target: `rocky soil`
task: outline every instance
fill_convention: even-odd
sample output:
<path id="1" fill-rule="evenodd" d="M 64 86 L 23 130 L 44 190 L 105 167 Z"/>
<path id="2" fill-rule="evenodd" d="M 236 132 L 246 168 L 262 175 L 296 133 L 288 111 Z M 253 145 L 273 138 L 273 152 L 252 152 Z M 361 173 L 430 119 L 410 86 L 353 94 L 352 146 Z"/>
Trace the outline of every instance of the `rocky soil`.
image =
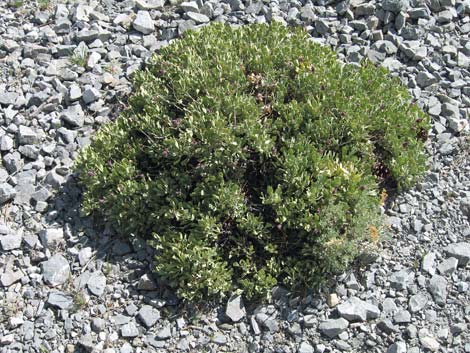
<path id="1" fill-rule="evenodd" d="M 222 1 L 108 0 L 96 1 L 0 1 L 0 148 L 2 159 L 0 170 L 0 352 L 103 352 L 107 353 L 152 352 L 265 352 L 281 353 L 362 352 L 412 353 L 427 352 L 470 352 L 470 141 L 469 137 L 470 99 L 470 0 L 299 1 L 272 0 L 256 1 L 226 0 Z M 204 308 L 182 306 L 172 292 L 161 287 L 151 273 L 152 252 L 141 238 L 117 239 L 110 227 L 80 214 L 80 193 L 72 168 L 74 158 L 100 126 L 114 119 L 126 103 L 133 73 L 142 67 L 151 54 L 186 31 L 214 21 L 241 24 L 276 21 L 305 27 L 317 42 L 334 47 L 340 59 L 357 65 L 364 57 L 389 69 L 407 85 L 415 100 L 431 115 L 433 124 L 428 145 L 430 171 L 414 189 L 390 198 L 384 212 L 391 231 L 376 254 L 365 256 L 355 269 L 336 278 L 331 287 L 299 297 L 275 287 L 270 305 L 245 305 L 240 297 L 231 298 L 223 305 L 211 304 Z"/>

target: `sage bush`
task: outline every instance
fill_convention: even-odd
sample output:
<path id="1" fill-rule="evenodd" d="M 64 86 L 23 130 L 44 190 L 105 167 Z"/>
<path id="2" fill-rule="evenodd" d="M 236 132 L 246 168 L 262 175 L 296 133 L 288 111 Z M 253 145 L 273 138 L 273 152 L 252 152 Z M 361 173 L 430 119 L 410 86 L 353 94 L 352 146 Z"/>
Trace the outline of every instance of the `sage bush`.
<path id="1" fill-rule="evenodd" d="M 424 143 L 429 125 L 428 117 L 413 103 L 407 89 L 384 69 L 365 61 L 360 67 L 341 63 L 331 49 L 314 43 L 303 29 L 285 27 L 280 24 L 233 27 L 215 24 L 190 32 L 158 52 L 147 67 L 136 74 L 128 107 L 116 121 L 101 128 L 89 146 L 81 152 L 75 165 L 84 188 L 83 210 L 88 213 L 96 213 L 113 224 L 125 236 L 139 235 L 146 238 L 157 249 L 155 272 L 185 300 L 216 298 L 241 290 L 246 298 L 263 297 L 277 283 L 295 290 L 315 285 L 330 275 L 345 270 L 365 245 L 380 236 L 380 194 L 384 185 L 400 189 L 410 187 L 425 169 Z"/>

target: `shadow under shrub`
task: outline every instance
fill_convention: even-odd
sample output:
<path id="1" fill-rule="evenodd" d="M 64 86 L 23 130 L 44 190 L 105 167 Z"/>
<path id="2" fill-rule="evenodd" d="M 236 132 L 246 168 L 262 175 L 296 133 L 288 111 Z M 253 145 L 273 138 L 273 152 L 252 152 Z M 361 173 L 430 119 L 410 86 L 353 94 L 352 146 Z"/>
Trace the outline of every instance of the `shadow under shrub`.
<path id="1" fill-rule="evenodd" d="M 366 62 L 360 67 L 340 63 L 331 49 L 313 43 L 304 31 L 276 25 L 252 25 L 235 28 L 217 23 L 195 32 L 186 32 L 183 38 L 162 49 L 147 68 L 136 75 L 129 106 L 116 121 L 105 126 L 96 135 L 91 145 L 80 154 L 76 166 L 85 189 L 83 207 L 86 212 L 98 212 L 126 235 L 136 234 L 150 239 L 157 249 L 156 272 L 175 288 L 180 296 L 187 299 L 214 298 L 240 289 L 248 299 L 264 295 L 278 282 L 295 289 L 315 284 L 325 276 L 345 269 L 380 227 L 380 183 L 392 183 L 400 188 L 409 187 L 424 170 L 425 162 L 423 147 L 429 120 L 410 99 L 407 89 L 383 69 Z"/>

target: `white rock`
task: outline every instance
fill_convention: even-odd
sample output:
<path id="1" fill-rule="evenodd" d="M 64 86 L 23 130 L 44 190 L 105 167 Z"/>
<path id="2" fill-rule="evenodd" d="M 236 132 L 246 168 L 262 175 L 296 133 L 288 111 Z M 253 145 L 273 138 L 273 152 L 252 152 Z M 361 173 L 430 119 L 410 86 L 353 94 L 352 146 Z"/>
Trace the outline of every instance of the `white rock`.
<path id="1" fill-rule="evenodd" d="M 182 2 L 180 5 L 181 8 L 186 12 L 197 12 L 200 10 L 196 1 L 190 1 L 188 2 Z"/>
<path id="2" fill-rule="evenodd" d="M 84 248 L 83 248 L 79 251 L 78 256 L 79 262 L 82 267 L 86 265 L 86 264 L 91 258 L 93 253 L 91 247 L 86 247 Z"/>
<path id="3" fill-rule="evenodd" d="M 89 87 L 85 89 L 85 90 L 82 97 L 83 101 L 87 104 L 97 101 L 101 96 L 101 93 L 96 88 L 92 87 Z"/>
<path id="4" fill-rule="evenodd" d="M 16 191 L 10 184 L 6 183 L 2 183 L 1 185 L 0 183 L 0 205 L 14 198 L 17 192 Z"/>
<path id="5" fill-rule="evenodd" d="M 11 317 L 9 320 L 9 326 L 12 328 L 16 328 L 24 324 L 24 319 L 20 317 Z"/>
<path id="6" fill-rule="evenodd" d="M 470 260 L 470 243 L 468 242 L 462 242 L 458 243 L 455 243 L 451 244 L 444 249 L 444 250 L 447 254 L 447 255 L 458 259 L 458 264 L 461 266 L 465 266 Z"/>
<path id="7" fill-rule="evenodd" d="M 58 245 L 64 242 L 64 233 L 62 228 L 51 228 L 43 230 L 39 233 L 39 235 L 42 245 L 46 248 L 53 249 L 57 247 Z"/>
<path id="8" fill-rule="evenodd" d="M 135 2 L 138 9 L 143 10 L 149 10 L 161 8 L 164 6 L 165 0 L 136 0 Z"/>
<path id="9" fill-rule="evenodd" d="M 0 242 L 1 246 L 4 251 L 10 251 L 15 249 L 19 249 L 21 246 L 22 240 L 23 238 L 21 234 L 8 234 L 10 235 L 0 236 Z"/>
<path id="10" fill-rule="evenodd" d="M 7 345 L 11 344 L 15 342 L 14 335 L 15 334 L 7 334 L 9 335 L 0 336 L 0 344 L 3 345 Z"/>
<path id="11" fill-rule="evenodd" d="M 106 278 L 102 272 L 98 271 L 93 273 L 90 277 L 87 282 L 87 286 L 90 292 L 95 295 L 97 296 L 101 296 L 103 294 L 106 287 Z"/>
<path id="12" fill-rule="evenodd" d="M 233 322 L 237 322 L 241 320 L 246 314 L 245 308 L 242 299 L 240 295 L 236 295 L 238 296 L 233 296 L 228 300 L 225 313 Z"/>
<path id="13" fill-rule="evenodd" d="M 14 144 L 14 143 L 13 139 L 9 136 L 8 135 L 4 135 L 0 137 L 0 150 L 3 151 L 9 151 L 13 148 Z"/>
<path id="14" fill-rule="evenodd" d="M 323 322 L 319 325 L 319 328 L 320 332 L 324 334 L 330 338 L 333 338 L 337 336 L 342 332 L 347 329 L 348 325 L 349 327 L 349 322 L 342 318 L 338 318 L 340 319 L 330 319 Z"/>
<path id="15" fill-rule="evenodd" d="M 42 263 L 43 272 L 43 276 L 46 283 L 54 287 L 62 284 L 66 282 L 70 276 L 70 268 L 67 260 L 60 254 L 56 254 L 48 260 Z"/>
<path id="16" fill-rule="evenodd" d="M 144 34 L 149 34 L 153 32 L 155 30 L 154 23 L 148 11 L 138 11 L 137 15 L 133 23 L 133 27 L 138 31 Z"/>
<path id="17" fill-rule="evenodd" d="M 421 345 L 425 348 L 433 352 L 434 352 L 438 351 L 440 347 L 439 343 L 434 337 L 430 336 L 425 336 L 419 338 Z"/>
<path id="18" fill-rule="evenodd" d="M 87 66 L 90 70 L 91 69 L 96 66 L 96 65 L 101 59 L 101 55 L 97 52 L 92 52 L 89 56 L 87 62 Z"/>
<path id="19" fill-rule="evenodd" d="M 378 307 L 374 305 L 367 302 L 363 301 L 356 297 L 352 297 L 347 301 L 337 306 L 337 309 L 340 316 L 350 321 L 365 321 L 369 319 L 374 319 L 380 316 L 380 311 Z"/>

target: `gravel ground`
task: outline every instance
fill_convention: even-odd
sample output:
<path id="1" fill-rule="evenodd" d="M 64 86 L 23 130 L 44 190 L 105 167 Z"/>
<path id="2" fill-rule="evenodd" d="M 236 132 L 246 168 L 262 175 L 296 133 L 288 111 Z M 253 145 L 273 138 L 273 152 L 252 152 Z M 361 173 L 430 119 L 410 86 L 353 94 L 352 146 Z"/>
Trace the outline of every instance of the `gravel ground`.
<path id="1" fill-rule="evenodd" d="M 4 1 L 0 2 L 0 148 L 2 159 L 0 170 L 0 352 L 103 352 L 108 353 L 149 352 L 385 352 L 389 353 L 450 352 L 470 352 L 470 140 L 468 135 L 470 114 L 470 0 L 299 1 L 200 0 L 188 2 L 158 0 L 94 1 Z M 131 88 L 131 77 L 153 52 L 180 36 L 186 30 L 214 21 L 241 24 L 277 21 L 305 27 L 317 42 L 333 47 L 341 60 L 356 64 L 366 57 L 389 69 L 405 83 L 416 100 L 432 117 L 433 124 L 428 145 L 430 171 L 414 189 L 390 198 L 384 212 L 391 231 L 376 254 L 363 259 L 363 266 L 335 278 L 331 287 L 299 297 L 275 287 L 270 305 L 244 307 L 241 297 L 232 297 L 223 305 L 212 304 L 197 309 L 181 305 L 173 293 L 162 288 L 151 274 L 152 252 L 142 239 L 134 238 L 129 242 L 117 239 L 107 225 L 80 215 L 80 192 L 70 168 L 77 153 L 100 126 L 115 118 Z"/>

